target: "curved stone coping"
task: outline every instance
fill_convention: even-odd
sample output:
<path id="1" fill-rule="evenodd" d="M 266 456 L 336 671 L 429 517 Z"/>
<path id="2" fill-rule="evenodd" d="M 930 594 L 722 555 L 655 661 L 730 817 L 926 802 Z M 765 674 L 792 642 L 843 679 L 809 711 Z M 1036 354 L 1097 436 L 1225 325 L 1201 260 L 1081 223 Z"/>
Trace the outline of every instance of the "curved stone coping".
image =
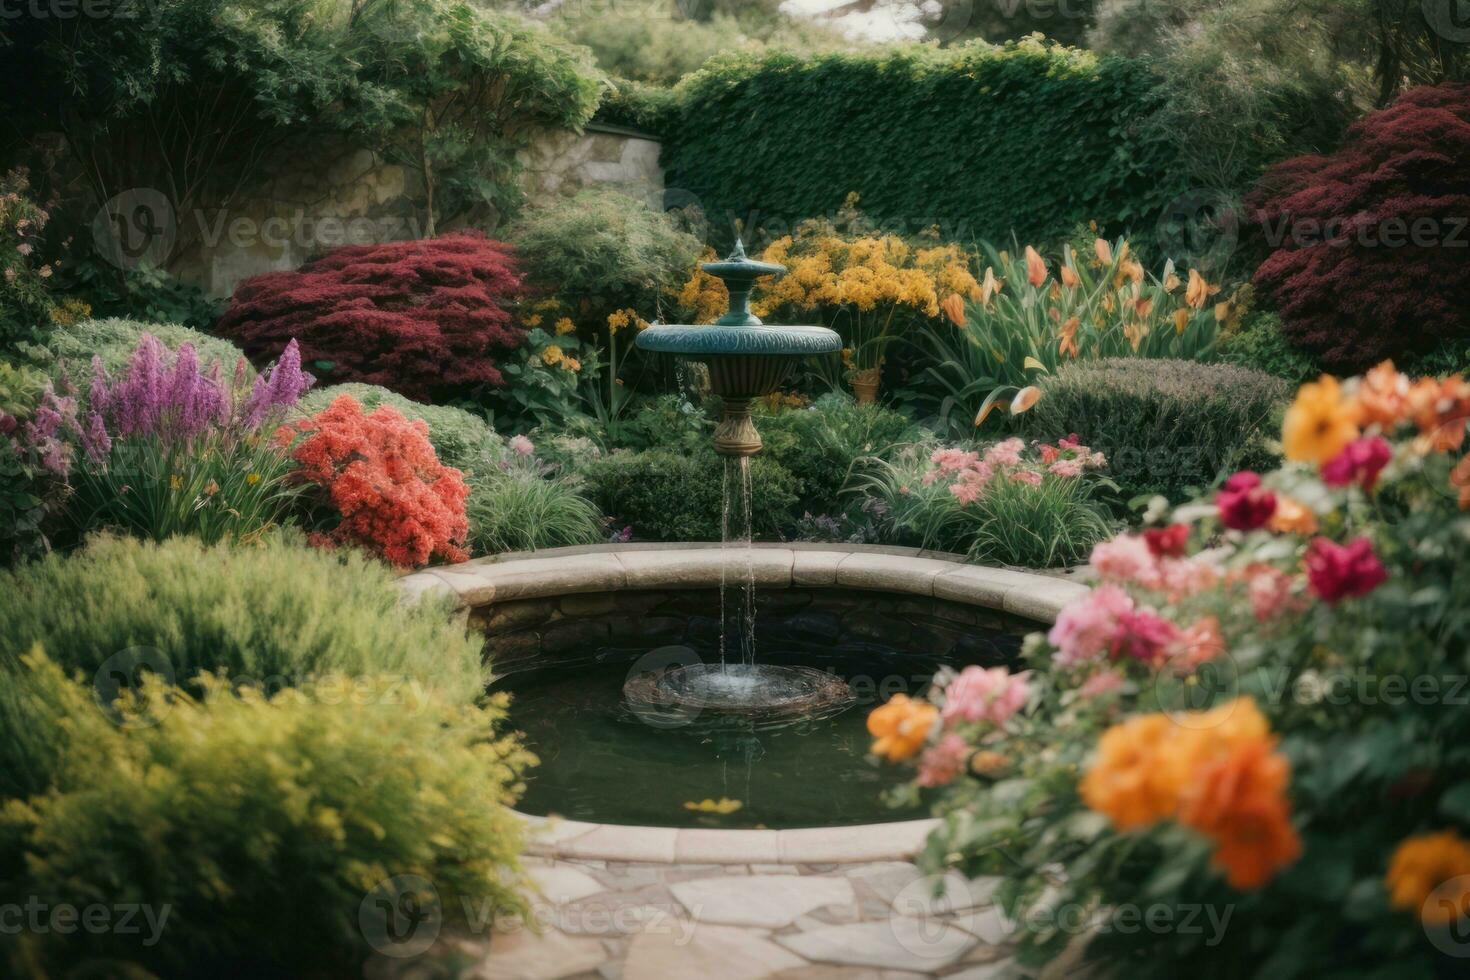
<path id="1" fill-rule="evenodd" d="M 913 859 L 939 821 L 933 819 L 853 826 L 785 830 L 668 828 L 589 823 L 519 814 L 532 830 L 527 853 L 554 858 L 690 864 L 839 864 Z M 1063 576 L 964 564 L 961 556 L 879 546 L 762 544 L 752 548 L 751 565 L 757 587 L 842 587 L 926 596 L 999 610 L 1043 623 L 1052 622 L 1065 605 L 1087 592 L 1087 586 Z M 463 609 L 502 601 L 612 591 L 718 587 L 727 562 L 744 563 L 744 552 L 712 543 L 589 546 L 496 556 L 410 574 L 399 580 L 406 597 L 437 595 L 451 598 Z"/>
<path id="2" fill-rule="evenodd" d="M 957 556 L 903 549 L 818 544 L 810 546 L 758 545 L 749 554 L 756 585 L 763 588 L 840 587 L 920 595 L 995 609 L 1044 623 L 1052 622 L 1064 606 L 1087 591 L 1084 584 L 1056 575 L 966 564 Z M 719 587 L 728 566 L 743 567 L 745 552 L 709 544 L 683 545 L 607 545 L 498 556 L 414 573 L 399 581 L 409 596 L 433 594 L 449 597 L 460 607 L 480 607 L 500 601 L 613 591 Z"/>

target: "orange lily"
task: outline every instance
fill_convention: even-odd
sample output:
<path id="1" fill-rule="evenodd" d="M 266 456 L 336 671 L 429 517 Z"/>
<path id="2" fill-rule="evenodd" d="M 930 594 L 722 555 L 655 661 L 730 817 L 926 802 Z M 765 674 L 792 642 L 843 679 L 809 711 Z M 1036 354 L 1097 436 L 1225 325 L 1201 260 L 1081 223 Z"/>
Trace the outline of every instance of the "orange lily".
<path id="1" fill-rule="evenodd" d="M 1034 287 L 1039 287 L 1047 280 L 1047 270 L 1045 262 L 1032 246 L 1028 245 L 1025 250 L 1025 260 L 1028 282 Z"/>
<path id="2" fill-rule="evenodd" d="M 1063 265 L 1060 269 L 1060 275 L 1062 283 L 1068 288 L 1074 288 L 1079 284 L 1080 280 L 1075 270 L 1069 265 Z"/>
<path id="3" fill-rule="evenodd" d="M 1072 316 L 1062 327 L 1059 334 L 1059 354 L 1076 358 L 1080 352 L 1075 337 L 1080 324 L 1078 316 Z"/>
<path id="4" fill-rule="evenodd" d="M 964 305 L 963 301 L 958 294 L 949 294 L 940 304 L 941 309 L 955 326 L 960 327 L 965 326 Z"/>
<path id="5" fill-rule="evenodd" d="M 1111 265 L 1113 261 L 1113 257 L 1111 245 L 1104 239 L 1098 237 L 1094 243 L 1094 249 L 1096 257 L 1099 263 L 1105 266 Z"/>

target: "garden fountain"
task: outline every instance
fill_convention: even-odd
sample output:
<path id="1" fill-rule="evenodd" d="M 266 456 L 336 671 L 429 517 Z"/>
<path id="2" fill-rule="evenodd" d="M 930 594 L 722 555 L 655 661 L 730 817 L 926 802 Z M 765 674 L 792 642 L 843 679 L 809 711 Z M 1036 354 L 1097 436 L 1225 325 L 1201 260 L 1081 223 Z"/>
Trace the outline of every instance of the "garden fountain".
<path id="1" fill-rule="evenodd" d="M 704 711 L 751 720 L 817 716 L 842 709 L 852 700 L 847 684 L 838 677 L 812 668 L 755 663 L 754 582 L 751 557 L 752 517 L 750 459 L 763 445 L 750 414 L 755 400 L 778 390 L 801 358 L 838 353 L 843 345 L 838 334 L 827 328 L 811 326 L 766 326 L 749 308 L 750 293 L 757 279 L 785 273 L 785 266 L 749 259 L 739 238 L 727 259 L 704 264 L 701 268 L 725 282 L 729 295 L 729 310 L 711 325 L 657 325 L 644 330 L 637 338 L 639 348 L 705 364 L 712 392 L 721 399 L 721 417 L 713 436 L 714 451 L 724 459 L 724 504 L 723 547 L 743 557 L 744 574 L 733 590 L 722 572 L 720 663 L 680 666 L 663 672 L 634 675 L 623 688 L 630 703 L 662 710 Z M 731 655 L 738 648 L 738 663 Z"/>

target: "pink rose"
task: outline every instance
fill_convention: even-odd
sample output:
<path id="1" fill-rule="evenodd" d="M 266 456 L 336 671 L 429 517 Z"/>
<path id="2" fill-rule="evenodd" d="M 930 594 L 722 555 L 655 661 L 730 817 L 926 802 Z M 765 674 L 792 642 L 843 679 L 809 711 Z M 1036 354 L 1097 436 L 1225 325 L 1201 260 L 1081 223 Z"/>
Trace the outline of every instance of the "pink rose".
<path id="1" fill-rule="evenodd" d="M 1357 538 L 1343 547 L 1327 539 L 1319 537 L 1310 542 L 1305 558 L 1308 579 L 1313 592 L 1329 603 L 1335 603 L 1345 598 L 1366 596 L 1388 579 L 1387 571 L 1374 552 L 1371 542 L 1365 538 Z"/>
<path id="2" fill-rule="evenodd" d="M 931 788 L 946 785 L 963 773 L 970 748 L 964 738 L 954 734 L 944 735 L 936 744 L 923 751 L 918 763 L 918 782 L 920 786 Z"/>
<path id="3" fill-rule="evenodd" d="M 1121 583 L 1138 582 L 1146 585 L 1156 580 L 1156 559 L 1146 540 L 1137 536 L 1124 534 L 1094 546 L 1090 559 L 1092 566 L 1103 579 Z"/>
<path id="4" fill-rule="evenodd" d="M 1117 631 L 1118 618 L 1134 609 L 1134 601 L 1121 588 L 1112 584 L 1106 584 L 1094 589 L 1082 598 L 1064 608 L 1048 634 L 1048 641 L 1058 649 L 1054 658 L 1059 665 L 1066 667 L 1097 658 L 1107 652 Z"/>
<path id="5" fill-rule="evenodd" d="M 999 727 L 1025 704 L 1030 695 L 1027 673 L 1012 674 L 1003 667 L 983 668 L 973 665 L 965 668 L 945 689 L 942 716 L 947 724 L 959 720 L 972 722 L 987 721 Z"/>
<path id="6" fill-rule="evenodd" d="M 1324 482 L 1331 486 L 1341 487 L 1358 482 L 1365 491 L 1372 492 L 1381 472 L 1392 458 L 1392 448 L 1380 435 L 1353 440 L 1336 456 L 1321 465 L 1320 474 Z"/>

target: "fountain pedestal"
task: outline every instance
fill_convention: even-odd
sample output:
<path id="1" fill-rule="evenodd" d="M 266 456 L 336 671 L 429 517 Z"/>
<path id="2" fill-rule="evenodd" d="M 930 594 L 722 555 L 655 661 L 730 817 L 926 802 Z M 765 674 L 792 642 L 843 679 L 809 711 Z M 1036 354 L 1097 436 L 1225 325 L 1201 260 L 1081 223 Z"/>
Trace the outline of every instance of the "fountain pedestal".
<path id="1" fill-rule="evenodd" d="M 842 345 L 839 335 L 827 328 L 767 326 L 749 310 L 749 295 L 757 278 L 785 273 L 785 266 L 749 260 L 740 241 L 726 260 L 702 265 L 705 271 L 725 281 L 730 297 L 730 310 L 710 326 L 666 325 L 649 327 L 637 336 L 640 349 L 671 354 L 707 365 L 712 392 L 722 400 L 722 416 L 714 434 L 715 452 L 741 467 L 742 511 L 749 517 L 749 477 L 745 459 L 761 451 L 762 442 L 751 416 L 754 400 L 778 390 L 800 358 L 839 352 Z M 636 707 L 710 716 L 757 724 L 820 717 L 843 710 L 854 700 L 845 680 L 810 668 L 754 664 L 753 659 L 753 586 L 747 561 L 747 579 L 741 584 L 746 598 L 741 645 L 747 651 L 744 664 L 725 664 L 723 638 L 720 664 L 693 665 L 631 678 L 624 686 L 625 699 Z M 748 554 L 750 528 L 746 526 L 744 539 Z"/>

